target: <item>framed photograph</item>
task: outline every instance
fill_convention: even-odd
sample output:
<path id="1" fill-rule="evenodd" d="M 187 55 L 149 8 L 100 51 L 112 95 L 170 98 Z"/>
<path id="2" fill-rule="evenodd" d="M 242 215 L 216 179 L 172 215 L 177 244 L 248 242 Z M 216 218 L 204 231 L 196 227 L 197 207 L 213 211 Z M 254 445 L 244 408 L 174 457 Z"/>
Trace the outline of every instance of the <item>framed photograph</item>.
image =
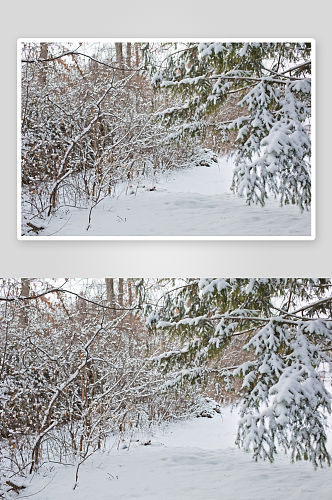
<path id="1" fill-rule="evenodd" d="M 20 240 L 52 239 L 151 240 L 314 240 L 315 233 L 315 39 L 65 39 L 18 39 L 18 208 L 17 235 Z"/>

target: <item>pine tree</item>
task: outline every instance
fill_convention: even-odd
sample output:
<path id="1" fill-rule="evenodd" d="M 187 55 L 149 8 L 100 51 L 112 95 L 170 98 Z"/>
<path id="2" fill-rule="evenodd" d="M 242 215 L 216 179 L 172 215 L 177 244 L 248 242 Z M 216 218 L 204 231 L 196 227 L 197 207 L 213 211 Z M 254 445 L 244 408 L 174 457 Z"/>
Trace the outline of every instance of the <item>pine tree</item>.
<path id="1" fill-rule="evenodd" d="M 254 202 L 264 204 L 269 191 L 284 204 L 297 204 L 302 210 L 309 207 L 311 202 L 311 141 L 306 129 L 311 115 L 311 81 L 310 77 L 311 61 L 311 43 L 280 42 L 276 43 L 261 42 L 239 43 L 208 42 L 180 44 L 171 47 L 166 43 L 161 48 L 168 51 L 163 61 L 152 61 L 148 43 L 143 48 L 147 64 L 151 65 L 152 80 L 154 87 L 167 89 L 182 97 L 182 102 L 158 114 L 167 126 L 173 125 L 170 139 L 179 140 L 188 135 L 218 134 L 222 141 L 227 142 L 231 131 L 236 131 L 235 169 L 231 189 L 241 195 L 245 195 L 248 203 Z M 238 112 L 230 118 L 220 120 L 218 113 L 235 99 Z"/>
<path id="2" fill-rule="evenodd" d="M 164 330 L 174 341 L 175 348 L 154 358 L 155 362 L 164 373 L 169 373 L 165 387 L 177 387 L 187 383 L 203 382 L 206 377 L 211 374 L 211 359 L 219 359 L 221 367 L 216 375 L 224 380 L 230 390 L 235 376 L 242 379 L 240 411 L 241 416 L 236 443 L 248 450 L 253 449 L 253 457 L 273 460 L 278 446 L 291 451 L 292 460 L 310 460 L 315 466 L 330 462 L 331 458 L 326 448 L 327 437 L 325 430 L 327 413 L 331 413 L 331 396 L 319 376 L 318 369 L 324 361 L 332 369 L 331 351 L 332 347 L 332 297 L 329 293 L 332 281 L 327 279 L 265 279 L 189 279 L 186 283 L 166 292 L 158 302 L 158 306 L 150 312 L 147 322 L 151 330 L 158 329 Z M 229 361 L 227 348 L 232 345 L 236 348 L 235 339 L 245 340 L 244 349 L 248 351 L 248 360 L 237 364 Z"/>

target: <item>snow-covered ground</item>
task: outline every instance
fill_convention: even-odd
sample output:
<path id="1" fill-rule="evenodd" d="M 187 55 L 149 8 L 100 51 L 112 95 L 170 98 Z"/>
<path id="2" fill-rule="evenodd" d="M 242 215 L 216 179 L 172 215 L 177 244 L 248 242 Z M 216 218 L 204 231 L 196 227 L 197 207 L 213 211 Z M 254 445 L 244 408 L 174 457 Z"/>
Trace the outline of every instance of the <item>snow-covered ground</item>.
<path id="1" fill-rule="evenodd" d="M 221 236 L 228 237 L 271 237 L 275 236 L 288 237 L 311 236 L 311 212 L 303 212 L 295 205 L 280 207 L 278 200 L 269 197 L 265 207 L 254 205 L 248 206 L 244 198 L 233 194 L 230 190 L 233 167 L 232 161 L 227 162 L 225 158 L 220 158 L 218 163 L 211 167 L 198 166 L 173 172 L 145 182 L 118 187 L 118 196 L 105 198 L 93 209 L 91 225 L 88 231 L 88 209 L 65 207 L 46 220 L 33 219 L 34 225 L 46 227 L 38 233 L 38 237 L 55 237 L 86 236 L 90 237 L 111 236 L 122 237 L 126 236 L 147 237 L 173 236 L 182 237 L 200 236 L 211 237 Z M 26 236 L 36 236 L 35 232 L 28 232 Z"/>
<path id="2" fill-rule="evenodd" d="M 249 453 L 239 449 L 234 445 L 238 416 L 228 408 L 224 408 L 221 416 L 217 414 L 212 418 L 198 418 L 170 425 L 166 433 L 159 430 L 152 435 L 141 436 L 141 440 L 132 442 L 128 450 L 128 441 L 123 441 L 118 450 L 116 446 L 108 452 L 98 452 L 91 456 L 81 467 L 77 489 L 73 490 L 75 475 L 75 466 L 54 465 L 53 469 L 34 476 L 32 481 L 25 480 L 26 489 L 20 493 L 19 498 L 25 498 L 31 494 L 35 500 L 57 500 L 61 499 L 90 500 L 123 500 L 142 499 L 175 500 L 179 499 L 204 500 L 294 500 L 331 499 L 332 483 L 331 469 L 327 467 L 315 470 L 311 464 L 304 462 L 291 464 L 288 456 L 280 454 L 273 464 L 266 462 L 255 462 Z M 330 431 L 329 451 L 332 452 L 332 435 Z M 143 445 L 150 440 L 151 445 Z"/>

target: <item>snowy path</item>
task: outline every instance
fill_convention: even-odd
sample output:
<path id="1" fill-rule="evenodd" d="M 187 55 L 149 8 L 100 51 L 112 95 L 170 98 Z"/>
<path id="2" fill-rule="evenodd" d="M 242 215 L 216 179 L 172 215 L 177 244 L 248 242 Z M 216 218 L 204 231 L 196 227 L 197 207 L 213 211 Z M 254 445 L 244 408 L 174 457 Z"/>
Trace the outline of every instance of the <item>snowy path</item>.
<path id="1" fill-rule="evenodd" d="M 99 203 L 92 211 L 92 225 L 87 232 L 88 209 L 67 208 L 57 212 L 57 214 L 46 221 L 40 221 L 40 225 L 47 227 L 37 236 L 87 236 L 91 237 L 102 236 L 145 236 L 149 237 L 164 236 L 230 236 L 265 237 L 278 236 L 311 236 L 311 212 L 301 213 L 297 206 L 280 207 L 279 202 L 269 198 L 265 207 L 254 205 L 248 206 L 243 198 L 233 194 L 230 190 L 233 166 L 231 162 L 227 162 L 225 158 L 220 158 L 219 164 L 209 168 L 200 166 L 181 170 L 159 178 L 139 187 L 132 185 L 117 197 L 107 198 Z M 33 222 L 38 225 L 37 219 Z"/>
<path id="2" fill-rule="evenodd" d="M 32 497 L 36 500 L 56 500 L 60 499 L 91 500 L 128 500 L 137 499 L 180 500 L 184 499 L 197 500 L 294 500 L 331 499 L 332 479 L 330 468 L 314 470 L 311 464 L 305 463 L 291 464 L 289 457 L 282 455 L 278 456 L 274 464 L 253 461 L 250 455 L 234 446 L 237 418 L 227 407 L 223 412 L 222 420 L 218 414 L 214 419 L 200 418 L 172 425 L 167 434 L 160 433 L 148 438 L 153 442 L 147 447 L 135 441 L 129 449 L 112 450 L 108 453 L 95 453 L 81 468 L 78 487 L 73 491 L 75 467 L 56 466 L 53 472 L 35 477 L 30 485 L 24 490 L 24 494 L 29 495 L 38 491 L 49 483 L 45 489 Z"/>

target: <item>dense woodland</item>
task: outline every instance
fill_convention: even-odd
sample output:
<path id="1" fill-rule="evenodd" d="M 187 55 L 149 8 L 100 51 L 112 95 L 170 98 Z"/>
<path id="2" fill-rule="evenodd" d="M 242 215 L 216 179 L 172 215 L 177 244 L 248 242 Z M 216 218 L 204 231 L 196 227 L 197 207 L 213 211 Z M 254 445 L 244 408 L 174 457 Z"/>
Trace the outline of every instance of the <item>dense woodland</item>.
<path id="1" fill-rule="evenodd" d="M 220 406 L 232 403 L 239 404 L 240 418 L 237 443 L 253 453 L 253 457 L 273 460 L 279 446 L 290 452 L 292 460 L 308 459 L 315 466 L 331 462 L 326 447 L 326 415 L 331 412 L 331 395 L 325 387 L 319 371 L 331 369 L 332 304 L 330 279 L 175 279 L 142 280 L 107 278 L 103 280 L 53 280 L 24 278 L 2 280 L 0 297 L 1 319 L 0 400 L 0 423 L 2 484 L 19 474 L 31 474 L 47 463 L 75 463 L 77 483 L 81 464 L 95 451 L 107 448 L 107 438 L 113 434 L 120 444 L 123 435 L 134 438 L 137 431 L 180 419 L 220 411 Z"/>
<path id="2" fill-rule="evenodd" d="M 156 367 L 152 366 L 151 358 L 171 345 L 165 336 L 150 336 L 142 314 L 138 314 L 142 306 L 138 291 L 138 283 L 131 279 L 108 279 L 102 280 L 71 280 L 59 289 L 52 280 L 23 279 L 19 280 L 2 280 L 0 300 L 1 316 L 0 425 L 1 453 L 0 460 L 4 469 L 14 474 L 20 471 L 33 473 L 48 461 L 77 463 L 77 469 L 93 451 L 104 448 L 109 433 L 118 435 L 119 444 L 124 433 L 134 434 L 140 430 L 205 410 L 205 401 L 194 388 L 179 394 L 162 391 L 163 378 Z"/>
<path id="3" fill-rule="evenodd" d="M 202 150 L 195 145 L 179 147 L 165 143 L 166 129 L 155 118 L 155 113 L 166 105 L 167 96 L 154 93 L 148 77 L 142 71 L 143 64 L 140 44 L 96 44 L 91 47 L 85 47 L 86 56 L 81 52 L 56 43 L 50 44 L 28 43 L 23 46 L 22 81 L 22 191 L 28 198 L 24 198 L 24 206 L 27 211 L 25 220 L 33 224 L 33 218 L 48 216 L 57 208 L 69 205 L 88 208 L 88 223 L 90 223 L 93 208 L 106 196 L 112 195 L 118 183 L 130 184 L 135 179 L 146 176 L 153 176 L 154 172 L 184 166 L 190 158 L 197 156 Z M 67 57 L 57 57 L 57 53 L 69 53 Z M 200 158 L 193 159 L 200 163 Z"/>
<path id="4" fill-rule="evenodd" d="M 91 223 L 93 209 L 107 196 L 114 196 L 118 184 L 132 186 L 140 180 L 166 170 L 211 164 L 218 154 L 233 153 L 235 170 L 231 189 L 247 199 L 248 203 L 264 204 L 268 195 L 278 198 L 281 204 L 294 203 L 304 210 L 311 206 L 311 151 L 310 128 L 311 104 L 311 43 L 156 43 L 130 42 L 67 43 L 63 42 L 21 42 L 21 150 L 22 216 L 23 232 L 38 232 L 38 224 L 60 208 L 73 206 L 87 210 L 87 230 Z"/>

